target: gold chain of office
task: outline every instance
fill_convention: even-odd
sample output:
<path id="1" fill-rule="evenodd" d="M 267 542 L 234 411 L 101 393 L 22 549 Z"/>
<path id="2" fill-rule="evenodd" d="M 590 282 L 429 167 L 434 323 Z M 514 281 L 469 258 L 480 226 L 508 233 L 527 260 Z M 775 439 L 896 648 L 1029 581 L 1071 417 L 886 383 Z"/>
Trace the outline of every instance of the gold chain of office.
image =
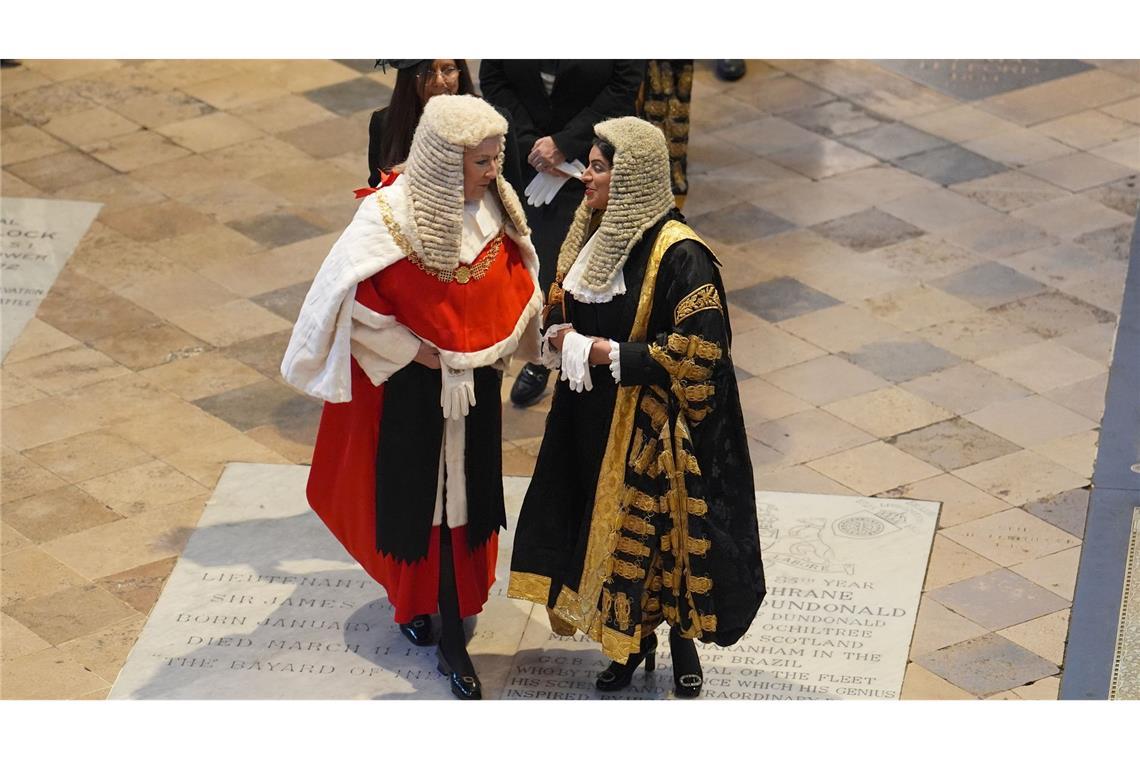
<path id="1" fill-rule="evenodd" d="M 384 222 L 393 239 L 404 253 L 407 259 L 422 271 L 445 283 L 455 282 L 462 285 L 485 276 L 502 250 L 503 240 L 503 232 L 499 233 L 491 242 L 490 250 L 476 262 L 470 265 L 461 265 L 453 270 L 441 270 L 432 268 L 425 264 L 401 229 L 394 217 L 390 206 L 380 192 L 375 193 Z"/>

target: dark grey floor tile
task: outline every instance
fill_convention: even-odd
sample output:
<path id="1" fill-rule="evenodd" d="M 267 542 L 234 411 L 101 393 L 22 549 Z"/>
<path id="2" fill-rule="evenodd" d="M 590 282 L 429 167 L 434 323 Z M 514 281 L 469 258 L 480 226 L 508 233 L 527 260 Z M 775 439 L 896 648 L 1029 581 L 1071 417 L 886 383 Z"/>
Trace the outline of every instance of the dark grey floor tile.
<path id="1" fill-rule="evenodd" d="M 955 145 L 950 145 L 905 157 L 894 161 L 897 166 L 925 178 L 943 185 L 949 185 L 981 178 L 1002 172 L 1008 171 L 1008 167 Z"/>
<path id="2" fill-rule="evenodd" d="M 1108 207 L 1135 218 L 1140 211 L 1140 175 L 1131 175 L 1118 181 L 1092 189 L 1082 194 Z"/>
<path id="3" fill-rule="evenodd" d="M 958 417 L 889 438 L 886 442 L 915 457 L 947 471 L 958 469 L 1019 451 L 1019 446 L 964 419 Z"/>
<path id="4" fill-rule="evenodd" d="M 800 109 L 783 114 L 782 117 L 804 128 L 828 137 L 835 137 L 865 131 L 885 123 L 848 101 L 839 100 L 817 106 Z"/>
<path id="5" fill-rule="evenodd" d="M 977 696 L 982 697 L 1019 687 L 1058 673 L 1058 666 L 995 633 L 984 636 L 917 656 L 915 662 L 945 680 Z"/>
<path id="6" fill-rule="evenodd" d="M 198 407 L 244 432 L 263 425 L 276 425 L 283 424 L 300 416 L 319 415 L 322 405 L 319 401 L 304 396 L 275 381 L 269 380 L 200 399 L 193 402 Z"/>
<path id="7" fill-rule="evenodd" d="M 1076 243 L 1080 244 L 1106 258 L 1124 261 L 1128 260 L 1134 224 L 1129 222 L 1117 226 L 1086 233 L 1075 239 Z"/>
<path id="8" fill-rule="evenodd" d="M 1004 568 L 929 591 L 928 596 L 953 611 L 991 630 L 1009 627 L 1069 607 L 1069 601 L 1050 592 L 1007 569 Z"/>
<path id="9" fill-rule="evenodd" d="M 375 67 L 376 59 L 335 59 L 337 63 L 347 66 L 363 74 L 366 74 L 380 70 Z"/>
<path id="10" fill-rule="evenodd" d="M 295 322 L 310 287 L 310 282 L 302 282 L 291 286 L 259 295 L 250 299 L 250 300 L 277 315 L 291 322 Z"/>
<path id="11" fill-rule="evenodd" d="M 253 338 L 223 348 L 223 355 L 238 360 L 270 378 L 279 378 L 281 364 L 291 336 L 291 329 Z"/>
<path id="12" fill-rule="evenodd" d="M 1033 515 L 1079 538 L 1083 538 L 1090 494 L 1089 488 L 1082 488 L 1065 492 L 1027 504 L 1024 508 Z"/>
<path id="13" fill-rule="evenodd" d="M 1044 292 L 1047 288 L 1043 284 L 1010 268 L 992 261 L 985 262 L 958 273 L 931 281 L 932 285 L 946 292 L 981 308 L 989 308 Z"/>
<path id="14" fill-rule="evenodd" d="M 731 302 L 771 322 L 776 322 L 839 304 L 839 301 L 792 278 L 782 277 L 731 292 L 728 296 Z"/>
<path id="15" fill-rule="evenodd" d="M 794 224 L 776 215 L 761 209 L 749 202 L 739 202 L 695 217 L 691 220 L 694 227 L 720 241 L 731 244 L 743 243 L 777 234 L 795 228 Z"/>
<path id="16" fill-rule="evenodd" d="M 893 123 L 879 126 L 869 130 L 845 136 L 842 141 L 851 146 L 884 160 L 896 159 L 947 145 L 947 142 L 935 136 L 901 123 Z"/>
<path id="17" fill-rule="evenodd" d="M 326 233 L 326 230 L 296 215 L 279 213 L 271 213 L 229 223 L 228 226 L 257 242 L 269 247 L 280 247 L 321 235 Z"/>
<path id="18" fill-rule="evenodd" d="M 307 91 L 301 94 L 313 102 L 338 115 L 345 116 L 364 110 L 374 110 L 384 106 L 389 102 L 392 92 L 391 88 L 366 77 L 361 77 L 356 79 Z"/>
<path id="19" fill-rule="evenodd" d="M 859 252 L 863 252 L 895 244 L 925 234 L 923 230 L 876 208 L 872 208 L 854 214 L 829 221 L 812 227 L 814 231 L 835 242 Z"/>
<path id="20" fill-rule="evenodd" d="M 752 374 L 738 366 L 734 364 L 734 370 L 737 382 L 741 383 L 754 377 Z"/>
<path id="21" fill-rule="evenodd" d="M 976 100 L 1042 83 L 1092 69 L 1091 65 L 1078 60 L 1034 59 L 1006 60 L 995 59 L 935 60 L 899 59 L 874 61 L 882 66 L 962 100 Z"/>
<path id="22" fill-rule="evenodd" d="M 915 340 L 880 341 L 864 345 L 854 352 L 844 352 L 840 355 L 858 366 L 895 383 L 901 383 L 923 375 L 953 366 L 961 362 L 961 358 L 925 341 Z"/>

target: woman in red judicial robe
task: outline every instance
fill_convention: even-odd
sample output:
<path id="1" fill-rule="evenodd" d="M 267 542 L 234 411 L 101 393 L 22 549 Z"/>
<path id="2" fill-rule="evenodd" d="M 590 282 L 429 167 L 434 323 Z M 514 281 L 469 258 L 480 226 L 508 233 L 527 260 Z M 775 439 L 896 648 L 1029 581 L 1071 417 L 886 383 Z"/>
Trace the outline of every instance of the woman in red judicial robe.
<path id="1" fill-rule="evenodd" d="M 481 698 L 480 685 L 465 647 L 461 618 L 479 613 L 494 581 L 498 530 L 505 525 L 501 460 L 501 373 L 513 354 L 536 358 L 542 297 L 537 285 L 537 261 L 518 197 L 499 174 L 507 123 L 493 108 L 471 95 L 442 95 L 426 103 L 405 167 L 391 183 L 365 198 L 321 268 L 307 296 L 282 365 L 283 377 L 302 391 L 326 401 L 314 452 L 307 493 L 311 506 L 368 573 L 386 588 L 398 623 L 404 626 L 440 610 L 439 666 L 459 698 Z"/>

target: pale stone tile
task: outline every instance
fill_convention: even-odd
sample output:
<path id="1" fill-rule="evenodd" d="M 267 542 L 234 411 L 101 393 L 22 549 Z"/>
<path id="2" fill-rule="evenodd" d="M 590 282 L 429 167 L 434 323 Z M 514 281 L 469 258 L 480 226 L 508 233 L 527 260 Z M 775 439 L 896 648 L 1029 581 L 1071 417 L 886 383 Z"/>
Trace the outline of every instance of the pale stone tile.
<path id="1" fill-rule="evenodd" d="M 1060 289 L 1065 293 L 1114 315 L 1120 312 L 1123 297 L 1124 281 L 1120 276 L 1116 275 L 1098 277 L 1087 281 L 1063 284 Z M 1098 316 L 1101 321 L 1109 321 L 1103 313 Z"/>
<path id="2" fill-rule="evenodd" d="M 808 466 L 830 478 L 864 495 L 874 495 L 903 484 L 932 477 L 940 473 L 938 469 L 886 443 L 878 441 L 808 462 Z"/>
<path id="3" fill-rule="evenodd" d="M 901 699 L 908 700 L 974 700 L 975 696 L 964 690 L 935 675 L 916 663 L 911 662 L 907 664 L 901 692 Z"/>
<path id="4" fill-rule="evenodd" d="M 4 612 L 50 643 L 57 646 L 62 643 L 97 631 L 107 626 L 137 615 L 136 611 L 96 585 L 89 585 L 70 588 L 47 595 L 13 602 L 5 606 Z"/>
<path id="5" fill-rule="evenodd" d="M 870 251 L 862 256 L 868 259 L 879 262 L 902 274 L 922 280 L 929 280 L 958 273 L 982 262 L 982 258 L 938 236 L 929 234 Z"/>
<path id="6" fill-rule="evenodd" d="M 1071 601 L 1074 595 L 1076 578 L 1080 559 L 1081 547 L 1077 545 L 1051 554 L 1011 566 L 1010 569 L 1055 594 Z"/>
<path id="7" fill-rule="evenodd" d="M 121 172 L 129 172 L 148 166 L 169 161 L 189 155 L 189 151 L 176 145 L 157 133 L 149 131 L 142 131 L 97 142 L 85 148 L 91 156 Z"/>
<path id="8" fill-rule="evenodd" d="M 1109 105 L 1100 106 L 1099 110 L 1111 116 L 1129 121 L 1136 124 L 1140 124 L 1140 97 L 1133 98 Z"/>
<path id="9" fill-rule="evenodd" d="M 67 144 L 55 139 L 45 132 L 31 125 L 23 125 L 0 130 L 0 138 L 4 146 L 3 156 L 0 160 L 4 166 L 15 164 L 61 152 L 68 149 Z"/>
<path id="10" fill-rule="evenodd" d="M 1116 338 L 1117 328 L 1116 323 L 1099 323 L 1069 333 L 1053 340 L 1054 342 L 1076 351 L 1106 366 L 1110 366 Z"/>
<path id="11" fill-rule="evenodd" d="M 870 201 L 845 190 L 819 182 L 801 186 L 777 194 L 766 194 L 754 201 L 757 206 L 776 215 L 802 226 L 809 226 L 857 212 L 870 207 Z"/>
<path id="12" fill-rule="evenodd" d="M 1030 345 L 1000 353 L 981 359 L 977 362 L 980 366 L 1009 378 L 1022 385 L 1040 393 L 1094 377 L 1105 371 L 1105 366 L 1059 344 L 1051 342 L 1038 342 Z"/>
<path id="13" fill-rule="evenodd" d="M 58 647 L 60 651 L 108 682 L 113 683 L 146 622 L 146 617 L 140 614 L 92 634 L 66 642 Z"/>
<path id="14" fill-rule="evenodd" d="M 770 116 L 757 120 L 714 131 L 711 135 L 757 155 L 762 156 L 797 147 L 821 144 L 825 139 L 782 118 Z"/>
<path id="15" fill-rule="evenodd" d="M 120 515 L 76 487 L 66 486 L 61 488 L 36 494 L 22 499 L 6 502 L 4 506 L 4 519 L 7 526 L 13 527 L 26 537 L 36 542 L 48 541 L 59 536 L 122 519 Z"/>
<path id="16" fill-rule="evenodd" d="M 82 146 L 132 133 L 140 129 L 139 125 L 110 109 L 100 106 L 89 110 L 59 115 L 43 125 L 43 130 L 76 146 Z"/>
<path id="17" fill-rule="evenodd" d="M 41 188 L 37 188 L 26 181 L 7 171 L 7 169 L 0 172 L 0 185 L 2 185 L 4 194 L 10 197 L 16 197 L 33 198 L 41 196 L 44 192 Z"/>
<path id="18" fill-rule="evenodd" d="M 21 454 L 5 447 L 0 462 L 3 486 L 0 498 L 5 503 L 62 487 L 68 485 L 65 481 Z"/>
<path id="19" fill-rule="evenodd" d="M 955 613 L 928 597 L 923 597 L 918 610 L 910 652 L 910 658 L 986 634 L 986 629 Z"/>
<path id="20" fill-rule="evenodd" d="M 800 192 L 807 193 L 807 188 L 837 190 L 861 200 L 865 206 L 881 204 L 910 194 L 937 189 L 938 185 L 931 181 L 894 167 L 884 166 L 872 166 L 826 178 L 803 188 Z M 781 214 L 785 218 L 792 219 L 792 217 Z M 811 196 L 806 196 L 807 201 L 811 200 Z"/>
<path id="21" fill-rule="evenodd" d="M 752 437 L 770 447 L 787 455 L 792 463 L 801 463 L 873 441 L 872 436 L 821 410 L 813 409 L 755 426 L 748 432 Z"/>
<path id="22" fill-rule="evenodd" d="M 987 492 L 1015 506 L 1075 488 L 1079 488 L 1088 484 L 1088 479 L 1062 467 L 1036 452 L 1025 450 L 957 470 L 953 474 Z"/>
<path id="23" fill-rule="evenodd" d="M 779 325 L 780 329 L 806 340 L 831 352 L 853 351 L 868 343 L 879 341 L 901 339 L 904 332 L 848 304 L 840 304 L 781 321 Z"/>
<path id="24" fill-rule="evenodd" d="M 792 467 L 766 472 L 756 476 L 756 486 L 764 490 L 784 492 L 837 495 L 858 495 L 856 492 L 828 478 L 805 465 L 797 465 Z"/>
<path id="25" fill-rule="evenodd" d="M 1051 676 L 1046 678 L 1036 681 L 1031 684 L 1013 689 L 1014 693 L 1023 699 L 1030 700 L 1057 700 L 1059 691 L 1060 679 L 1058 676 Z"/>
<path id="26" fill-rule="evenodd" d="M 994 217 L 998 213 L 986 205 L 970 199 L 946 189 L 939 188 L 934 190 L 911 194 L 881 205 L 881 209 L 905 221 L 931 232 L 937 232 L 957 226 L 973 220 L 981 220 Z"/>
<path id="27" fill-rule="evenodd" d="M 1078 415 L 1040 395 L 1010 401 L 1000 401 L 966 415 L 967 420 L 1023 447 L 1033 447 L 1065 436 L 1092 430 L 1094 424 L 1091 419 Z"/>
<path id="28" fill-rule="evenodd" d="M 1045 181 L 1018 171 L 1010 171 L 954 185 L 952 190 L 985 204 L 999 211 L 1007 212 L 1068 196 L 1065 191 Z"/>
<path id="29" fill-rule="evenodd" d="M 311 464 L 313 450 L 313 444 L 298 441 L 283 435 L 274 425 L 264 425 L 245 432 L 249 437 L 281 455 L 291 463 L 300 464 Z M 537 456 L 538 444 L 542 439 L 537 439 L 532 442 L 531 448 L 525 450 L 533 456 Z"/>
<path id="30" fill-rule="evenodd" d="M 159 126 L 156 131 L 166 136 L 182 147 L 197 153 L 207 152 L 264 136 L 263 132 L 236 116 L 221 111 Z"/>
<path id="31" fill-rule="evenodd" d="M 0 555 L 4 555 L 34 545 L 34 542 L 6 523 L 0 521 Z"/>
<path id="32" fill-rule="evenodd" d="M 191 401 L 263 381 L 264 376 L 240 362 L 216 353 L 203 353 L 183 358 L 142 371 L 138 374 L 147 381 L 165 389 L 186 400 Z"/>
<path id="33" fill-rule="evenodd" d="M 1097 452 L 1099 433 L 1095 430 L 1090 430 L 1032 446 L 1032 449 L 1074 472 L 1091 479 Z"/>
<path id="34" fill-rule="evenodd" d="M 942 503 L 939 519 L 939 527 L 944 528 L 971 521 L 1009 508 L 1008 504 L 982 491 L 952 475 L 944 473 L 935 477 L 901 486 L 885 494 L 885 497 L 937 501 Z"/>
<path id="35" fill-rule="evenodd" d="M 19 337 L 9 350 L 4 359 L 6 368 L 12 364 L 65 349 L 77 347 L 81 345 L 77 340 L 46 323 L 36 318 L 32 318 L 24 328 Z"/>
<path id="36" fill-rule="evenodd" d="M 774 386 L 763 379 L 754 377 L 740 383 L 738 387 L 741 404 L 747 421 L 757 423 L 780 418 L 811 409 L 812 405 Z"/>
<path id="37" fill-rule="evenodd" d="M 1043 123 L 1032 127 L 1035 131 L 1065 143 L 1081 150 L 1086 150 L 1118 140 L 1140 134 L 1140 126 L 1111 116 L 1103 108 L 1099 110 L 1088 110 Z"/>
<path id="38" fill-rule="evenodd" d="M 265 132 L 273 134 L 327 120 L 336 117 L 333 113 L 299 95 L 287 95 L 282 97 L 259 101 L 231 109 L 232 113 Z M 358 162 L 362 168 L 366 162 L 362 158 Z"/>
<path id="39" fill-rule="evenodd" d="M 1133 171 L 1140 171 L 1140 138 L 1130 137 L 1109 144 L 1092 149 L 1089 153 L 1106 160 L 1127 167 Z"/>
<path id="40" fill-rule="evenodd" d="M 220 110 L 227 110 L 265 100 L 279 98 L 289 94 L 288 90 L 279 83 L 265 80 L 262 76 L 257 74 L 238 73 L 212 80 L 186 84 L 181 89 L 196 98 Z"/>
<path id="41" fill-rule="evenodd" d="M 980 311 L 968 303 L 934 288 L 922 285 L 901 290 L 861 302 L 860 306 L 865 309 L 872 315 L 901 329 L 911 331 L 935 324 L 964 319 L 977 315 Z"/>
<path id="42" fill-rule="evenodd" d="M 1016 254 L 1054 242 L 1045 232 L 1035 225 L 1003 215 L 974 220 L 942 230 L 942 236 L 974 253 L 991 260 Z"/>
<path id="43" fill-rule="evenodd" d="M 84 700 L 99 701 L 108 699 L 110 692 L 110 688 L 105 688 L 96 690 L 80 696 L 75 699 L 80 700 Z"/>
<path id="44" fill-rule="evenodd" d="M 49 78 L 33 69 L 24 67 L 4 71 L 0 76 L 5 95 L 9 97 L 18 93 L 48 85 L 53 81 Z"/>
<path id="45" fill-rule="evenodd" d="M 5 364 L 5 372 L 30 383 L 39 390 L 54 395 L 129 373 L 129 371 L 100 352 L 81 346 L 75 346 L 33 358 Z"/>
<path id="46" fill-rule="evenodd" d="M 75 391 L 60 395 L 57 399 L 68 404 L 78 418 L 91 420 L 94 427 L 105 427 L 117 424 L 138 416 L 150 415 L 157 418 L 178 406 L 179 402 L 173 395 L 151 385 L 133 373 L 81 388 Z"/>
<path id="47" fill-rule="evenodd" d="M 236 73 L 240 70 L 241 61 L 216 60 L 152 60 L 143 64 L 144 70 L 170 87 L 180 88 L 185 85 L 212 80 Z"/>
<path id="48" fill-rule="evenodd" d="M 226 287 L 230 291 L 246 298 L 299 283 L 311 281 L 337 238 L 338 233 L 315 237 L 260 253 L 253 253 L 232 260 L 206 264 L 200 270 L 205 277 Z"/>
<path id="49" fill-rule="evenodd" d="M 48 394 L 35 388 L 33 384 L 15 377 L 9 376 L 0 371 L 0 408 L 14 407 L 47 398 Z"/>
<path id="50" fill-rule="evenodd" d="M 116 175 L 76 185 L 70 185 L 58 191 L 54 197 L 69 200 L 86 200 L 103 204 L 102 212 L 109 214 L 116 213 L 143 205 L 152 204 L 163 200 L 163 196 L 156 191 L 134 180 L 126 175 Z"/>
<path id="51" fill-rule="evenodd" d="M 198 272 L 207 264 L 233 260 L 242 257 L 261 248 L 259 244 L 227 226 L 218 224 L 172 238 L 154 242 L 154 248 L 163 258 Z"/>
<path id="52" fill-rule="evenodd" d="M 1002 566 L 1009 566 L 1046 556 L 1079 545 L 1080 541 L 1068 533 L 1020 509 L 1009 509 L 974 520 L 941 530 L 943 535 L 982 556 Z"/>
<path id="53" fill-rule="evenodd" d="M 980 108 L 1006 119 L 1025 125 L 1038 123 L 1115 102 L 1140 92 L 1140 83 L 1104 70 L 1094 69 L 1085 72 L 988 98 L 978 104 Z"/>
<path id="54" fill-rule="evenodd" d="M 1062 663 L 1070 615 L 1070 611 L 1066 609 L 1014 626 L 997 631 L 1001 636 L 1058 665 Z"/>
<path id="55" fill-rule="evenodd" d="M 1018 124 L 993 115 L 971 105 L 959 105 L 946 109 L 913 117 L 906 119 L 907 123 L 924 131 L 955 143 L 961 143 L 987 136 L 1017 130 Z"/>
<path id="56" fill-rule="evenodd" d="M 1007 130 L 1000 134 L 975 139 L 963 143 L 962 147 L 996 161 L 1017 167 L 1042 161 L 1072 153 L 1075 148 L 1028 129 Z"/>
<path id="57" fill-rule="evenodd" d="M 0 639 L 4 643 L 0 650 L 0 657 L 4 660 L 15 659 L 51 648 L 50 644 L 35 634 L 20 623 L 7 615 L 0 613 Z"/>
<path id="58" fill-rule="evenodd" d="M 984 698 L 987 701 L 1018 700 L 1022 698 L 1011 690 L 997 693 Z"/>
<path id="59" fill-rule="evenodd" d="M 191 334 L 216 346 L 227 346 L 252 338 L 291 328 L 292 324 L 251 302 L 243 299 L 228 302 L 218 307 L 188 311 L 169 316 L 169 321 Z"/>
<path id="60" fill-rule="evenodd" d="M 999 315 L 988 312 L 981 312 L 965 318 L 927 326 L 917 330 L 916 334 L 932 344 L 975 362 L 986 357 L 1023 346 L 1029 342 L 1039 342 L 1040 336 L 1027 328 L 1013 323 Z"/>
<path id="61" fill-rule="evenodd" d="M 795 277 L 801 270 L 826 264 L 852 260 L 855 254 L 850 250 L 826 238 L 814 231 L 805 229 L 795 229 L 738 246 L 738 250 L 750 257 L 754 264 L 775 275 Z"/>
<path id="62" fill-rule="evenodd" d="M 934 539 L 924 587 L 924 591 L 928 591 L 955 583 L 999 569 L 998 565 L 954 542 L 939 532 Z"/>
<path id="63" fill-rule="evenodd" d="M 930 403 L 896 386 L 892 386 L 838 401 L 824 406 L 824 410 L 880 438 L 884 438 L 931 424 L 952 417 L 954 413 Z"/>
<path id="64" fill-rule="evenodd" d="M 4 554 L 0 574 L 3 605 L 29 598 L 47 595 L 68 589 L 85 585 L 88 581 L 38 548 L 33 546 Z"/>
<path id="65" fill-rule="evenodd" d="M 882 295 L 889 292 L 919 285 L 918 280 L 880 263 L 861 257 L 853 257 L 845 262 L 834 262 L 830 265 L 822 264 L 801 270 L 797 275 L 798 280 L 839 300 L 853 302 Z"/>
<path id="66" fill-rule="evenodd" d="M 129 518 L 51 541 L 42 545 L 43 550 L 90 578 L 97 578 L 123 572 L 132 568 L 177 555 L 182 551 L 204 508 L 206 499 L 205 495 L 174 504 L 153 508 Z"/>
<path id="67" fill-rule="evenodd" d="M 933 403 L 961 414 L 966 414 L 991 404 L 1024 397 L 1030 394 L 1029 390 L 1001 376 L 970 363 L 964 363 L 903 383 L 900 387 Z"/>
<path id="68" fill-rule="evenodd" d="M 126 468 L 110 474 L 84 481 L 78 485 L 85 491 L 120 514 L 129 517 L 141 514 L 158 507 L 209 494 L 202 485 L 183 474 L 167 463 L 159 461 L 151 461 L 144 464 Z"/>
<path id="69" fill-rule="evenodd" d="M 766 381 L 814 405 L 820 405 L 886 386 L 887 381 L 837 356 L 827 355 L 769 373 L 763 376 Z M 751 369 L 738 361 L 746 369 Z"/>
<path id="70" fill-rule="evenodd" d="M 1044 394 L 1048 398 L 1064 407 L 1098 423 L 1102 420 L 1104 413 L 1108 374 L 1105 373 L 1096 377 L 1077 383 L 1052 390 Z"/>
<path id="71" fill-rule="evenodd" d="M 3 699 L 72 699 L 94 691 L 110 688 L 110 684 L 55 648 L 45 650 L 2 662 Z"/>
<path id="72" fill-rule="evenodd" d="M 1012 211 L 1012 216 L 1037 226 L 1056 237 L 1071 240 L 1089 232 L 1132 222 L 1128 216 L 1083 196 L 1070 196 Z"/>
<path id="73" fill-rule="evenodd" d="M 76 416 L 76 405 L 57 398 L 47 398 L 4 409 L 2 433 L 5 445 L 18 450 L 22 450 L 96 429 L 101 424 L 87 416 Z"/>
<path id="74" fill-rule="evenodd" d="M 186 447 L 188 441 L 207 443 L 231 437 L 235 431 L 231 426 L 187 402 L 172 401 L 159 413 L 146 413 L 131 417 L 115 424 L 110 428 L 111 432 L 130 441 L 153 455 L 160 457 Z"/>
<path id="75" fill-rule="evenodd" d="M 165 559 L 143 565 L 118 573 L 100 578 L 96 582 L 99 586 L 143 614 L 149 614 L 153 608 L 179 557 L 172 556 Z"/>
<path id="76" fill-rule="evenodd" d="M 1067 242 L 1033 249 L 1003 259 L 1003 264 L 1034 278 L 1043 283 L 1060 289 L 1069 284 L 1085 281 L 1106 275 L 1115 275 L 1123 280 L 1126 262 L 1108 260 L 1075 243 Z"/>
<path id="77" fill-rule="evenodd" d="M 199 444 L 175 451 L 164 456 L 164 460 L 182 472 L 208 488 L 213 488 L 225 465 L 231 462 L 249 462 L 287 464 L 288 460 L 272 450 L 241 434 L 236 434 L 232 437 L 205 444 Z M 530 476 L 530 470 L 524 474 Z"/>
<path id="78" fill-rule="evenodd" d="M 122 439 L 104 431 L 95 431 L 27 450 L 25 456 L 51 471 L 68 482 L 74 483 L 148 461 L 152 458 L 145 451 Z"/>
<path id="79" fill-rule="evenodd" d="M 760 375 L 786 367 L 822 357 L 827 353 L 823 350 L 768 324 L 765 324 L 742 334 L 734 334 L 732 353 L 735 364 L 751 374 Z"/>
<path id="80" fill-rule="evenodd" d="M 1025 166 L 1023 170 L 1027 173 L 1041 178 L 1071 191 L 1077 192 L 1108 183 L 1134 173 L 1135 169 L 1124 166 L 1097 156 L 1084 153 L 1077 153 L 1035 163 Z M 1134 150 L 1140 153 L 1140 143 L 1134 140 L 1130 142 Z"/>
<path id="81" fill-rule="evenodd" d="M 25 65 L 33 69 L 36 73 L 44 75 L 54 81 L 64 81 L 79 78 L 85 78 L 97 73 L 117 70 L 124 64 L 117 60 L 110 60 L 42 59 L 23 62 Z"/>

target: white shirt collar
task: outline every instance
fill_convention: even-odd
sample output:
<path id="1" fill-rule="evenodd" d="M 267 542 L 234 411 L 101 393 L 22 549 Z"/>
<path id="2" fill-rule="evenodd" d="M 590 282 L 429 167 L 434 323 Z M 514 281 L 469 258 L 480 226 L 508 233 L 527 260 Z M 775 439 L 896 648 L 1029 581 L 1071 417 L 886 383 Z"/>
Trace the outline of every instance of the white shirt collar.
<path id="1" fill-rule="evenodd" d="M 465 202 L 464 207 L 460 259 L 462 264 L 470 264 L 493 237 L 499 233 L 503 225 L 503 214 L 492 193 L 487 192 L 480 201 Z"/>

